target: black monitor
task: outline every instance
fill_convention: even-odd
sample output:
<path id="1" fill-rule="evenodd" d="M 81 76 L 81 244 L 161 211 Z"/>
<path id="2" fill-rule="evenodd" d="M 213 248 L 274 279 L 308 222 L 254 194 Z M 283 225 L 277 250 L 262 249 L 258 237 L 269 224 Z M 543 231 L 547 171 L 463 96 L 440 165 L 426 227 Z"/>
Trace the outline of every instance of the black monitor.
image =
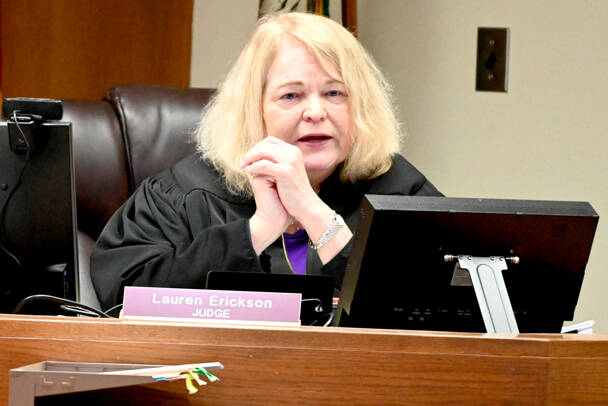
<path id="1" fill-rule="evenodd" d="M 599 216 L 587 202 L 572 202 L 365 195 L 344 279 L 338 317 L 340 326 L 468 332 L 487 332 L 474 288 L 461 280 L 463 271 L 446 255 L 496 259 L 519 257 L 519 263 L 510 263 L 502 273 L 519 332 L 559 333 L 565 319 L 572 321 Z"/>
<path id="2" fill-rule="evenodd" d="M 2 281 L 0 285 L 0 313 L 11 313 L 22 299 L 30 295 L 45 294 L 73 300 L 77 300 L 77 262 L 75 200 L 72 152 L 71 123 L 47 120 L 45 111 L 27 114 L 30 107 L 34 110 L 45 100 L 18 102 L 19 113 L 14 116 L 7 112 L 6 98 L 3 108 L 6 121 L 0 121 L 0 268 Z M 33 314 L 61 314 L 56 304 L 49 302 L 33 302 L 23 307 L 22 312 Z"/>

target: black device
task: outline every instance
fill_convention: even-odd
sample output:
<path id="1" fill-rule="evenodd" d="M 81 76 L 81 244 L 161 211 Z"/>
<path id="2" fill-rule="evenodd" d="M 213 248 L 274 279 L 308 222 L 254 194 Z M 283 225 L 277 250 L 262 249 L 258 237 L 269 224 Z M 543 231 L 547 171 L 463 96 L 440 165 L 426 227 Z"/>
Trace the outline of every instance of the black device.
<path id="1" fill-rule="evenodd" d="M 75 195 L 74 188 L 71 123 L 47 120 L 60 118 L 61 102 L 56 100 L 19 98 L 15 99 L 4 99 L 3 108 L 8 120 L 0 121 L 0 269 L 2 276 L 0 287 L 0 313 L 10 313 L 23 298 L 36 294 L 45 294 L 73 300 L 77 300 L 78 292 Z M 33 314 L 56 314 L 60 313 L 57 305 L 46 302 L 27 304 L 21 312 Z"/>
<path id="2" fill-rule="evenodd" d="M 519 262 L 510 264 L 502 273 L 519 332 L 559 333 L 564 320 L 572 320 L 599 217 L 587 202 L 574 202 L 366 195 L 362 204 L 360 217 L 346 271 L 338 313 L 339 325 L 357 327 L 476 332 L 486 331 L 475 289 L 460 281 L 464 272 L 446 259 L 467 256 L 495 259 L 518 257 Z"/>
<path id="3" fill-rule="evenodd" d="M 223 290 L 272 292 L 297 293 L 302 294 L 301 315 L 301 324 L 306 325 L 321 325 L 329 319 L 333 310 L 334 280 L 333 276 L 321 275 L 270 274 L 272 273 L 250 272 L 216 271 L 211 271 L 207 273 L 206 289 Z"/>
<path id="4" fill-rule="evenodd" d="M 2 108 L 3 116 L 8 118 L 12 117 L 15 112 L 19 115 L 23 114 L 31 116 L 35 116 L 38 120 L 61 120 L 63 113 L 63 103 L 59 100 L 44 98 L 27 98 L 20 97 L 16 98 L 4 98 Z"/>

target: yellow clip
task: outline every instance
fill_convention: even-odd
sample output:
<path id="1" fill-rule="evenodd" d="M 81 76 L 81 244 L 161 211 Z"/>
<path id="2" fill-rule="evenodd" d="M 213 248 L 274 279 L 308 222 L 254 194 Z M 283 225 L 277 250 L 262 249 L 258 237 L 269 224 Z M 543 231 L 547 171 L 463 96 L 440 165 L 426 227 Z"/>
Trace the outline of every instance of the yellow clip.
<path id="1" fill-rule="evenodd" d="M 198 392 L 198 389 L 194 386 L 192 377 L 190 373 L 189 373 L 185 375 L 186 385 L 187 388 L 190 395 L 194 394 L 194 393 Z"/>

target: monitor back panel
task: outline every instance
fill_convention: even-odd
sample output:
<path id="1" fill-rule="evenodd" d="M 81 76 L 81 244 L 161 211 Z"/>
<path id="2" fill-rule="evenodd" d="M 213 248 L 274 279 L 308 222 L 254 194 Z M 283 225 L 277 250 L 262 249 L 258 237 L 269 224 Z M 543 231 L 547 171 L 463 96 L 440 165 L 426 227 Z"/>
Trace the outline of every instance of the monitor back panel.
<path id="1" fill-rule="evenodd" d="M 564 320 L 572 320 L 598 219 L 597 215 L 588 203 L 493 200 L 398 196 L 373 196 L 371 201 L 364 201 L 362 217 L 357 230 L 344 281 L 342 303 L 348 311 L 340 324 L 353 326 L 407 329 L 481 332 L 485 330 L 473 286 L 451 286 L 455 263 L 443 261 L 445 254 L 456 255 L 520 257 L 520 264 L 510 266 L 503 274 L 519 327 L 521 332 L 558 332 Z"/>

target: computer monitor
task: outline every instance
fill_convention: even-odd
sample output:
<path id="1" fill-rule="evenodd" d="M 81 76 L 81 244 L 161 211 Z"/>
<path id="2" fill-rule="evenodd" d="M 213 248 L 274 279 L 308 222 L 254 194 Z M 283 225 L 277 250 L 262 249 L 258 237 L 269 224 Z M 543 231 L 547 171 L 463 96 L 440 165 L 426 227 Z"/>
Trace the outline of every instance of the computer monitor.
<path id="1" fill-rule="evenodd" d="M 356 230 L 343 284 L 338 316 L 340 326 L 470 332 L 487 332 L 475 289 L 460 281 L 463 271 L 456 268 L 454 261 L 446 262 L 446 255 L 494 258 L 519 257 L 519 264 L 511 263 L 502 273 L 519 332 L 559 333 L 564 320 L 572 321 L 599 216 L 587 202 L 572 202 L 366 195 L 362 204 L 359 224 Z"/>
<path id="2" fill-rule="evenodd" d="M 12 117 L 0 122 L 0 268 L 2 281 L 0 285 L 0 313 L 11 313 L 23 298 L 36 294 L 45 294 L 77 301 L 78 291 L 75 199 L 72 152 L 71 123 L 56 121 L 48 121 L 43 116 L 23 117 L 18 129 Z M 22 312 L 33 314 L 60 314 L 57 304 L 49 302 L 33 302 L 23 307 Z M 27 153 L 28 146 L 32 149 Z"/>

